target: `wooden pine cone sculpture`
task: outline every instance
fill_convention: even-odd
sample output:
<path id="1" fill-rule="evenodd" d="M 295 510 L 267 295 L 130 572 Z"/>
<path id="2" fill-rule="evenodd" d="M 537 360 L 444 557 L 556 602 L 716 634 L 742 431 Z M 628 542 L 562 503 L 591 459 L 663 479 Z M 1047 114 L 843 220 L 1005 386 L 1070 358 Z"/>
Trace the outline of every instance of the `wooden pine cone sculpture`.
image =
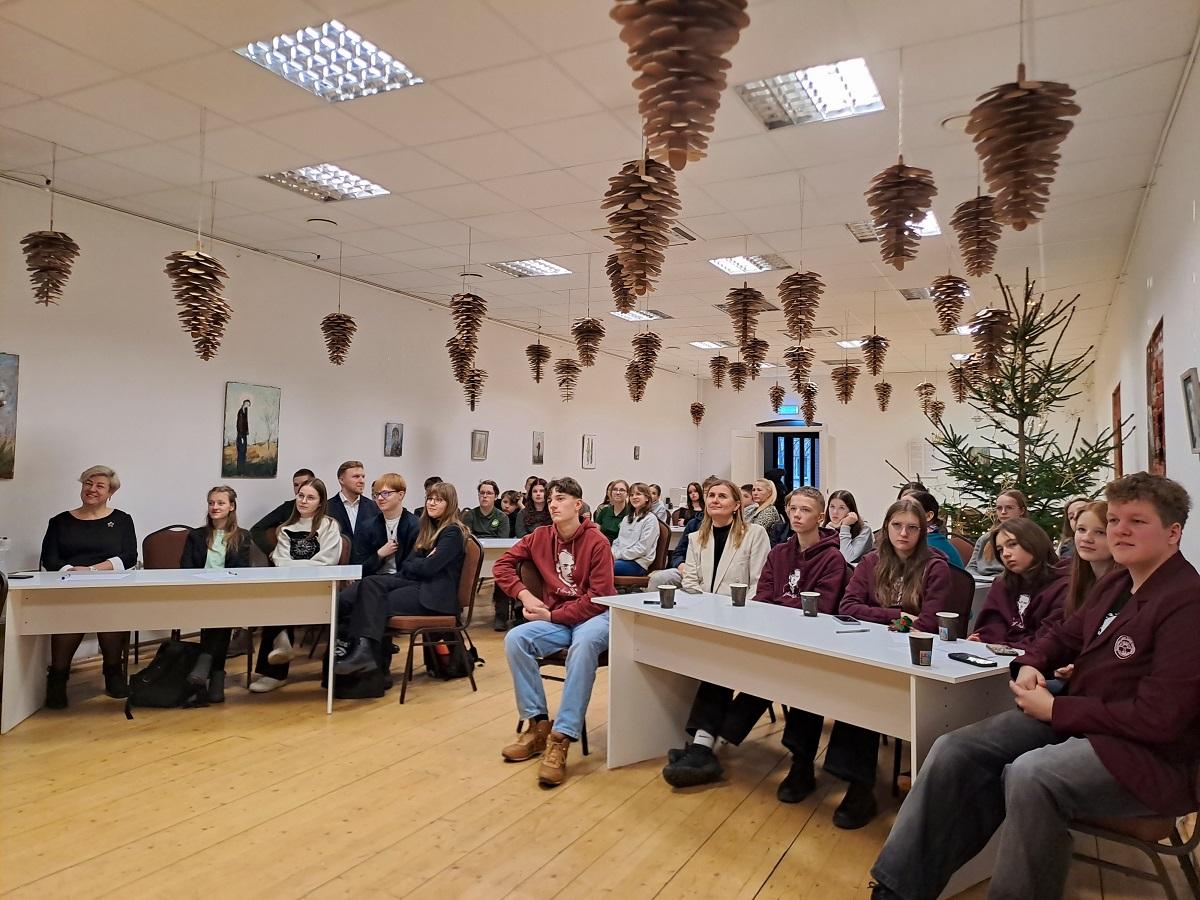
<path id="1" fill-rule="evenodd" d="M 890 344 L 890 339 L 877 334 L 863 336 L 862 352 L 866 369 L 873 377 L 881 374 L 883 370 L 885 357 Z"/>
<path id="2" fill-rule="evenodd" d="M 357 326 L 354 319 L 347 314 L 339 312 L 327 314 L 321 321 L 320 326 L 323 333 L 329 358 L 332 364 L 340 366 L 345 362 L 353 337 L 357 330 Z"/>
<path id="3" fill-rule="evenodd" d="M 561 398 L 565 402 L 570 401 L 573 397 L 581 371 L 581 367 L 575 359 L 561 358 L 554 363 L 554 369 Z"/>
<path id="4" fill-rule="evenodd" d="M 648 377 L 646 369 L 634 358 L 626 365 L 625 377 L 629 395 L 632 401 L 636 403 L 643 399 L 648 383 Z"/>
<path id="5" fill-rule="evenodd" d="M 960 251 L 967 274 L 973 277 L 980 277 L 991 272 L 994 264 L 1002 228 L 996 217 L 993 198 L 989 195 L 981 195 L 962 203 L 956 207 L 950 223 L 956 234 Z"/>
<path id="6" fill-rule="evenodd" d="M 915 258 L 920 239 L 917 227 L 927 213 L 937 192 L 930 170 L 905 165 L 902 155 L 896 164 L 883 170 L 874 177 L 865 195 L 879 239 L 881 255 L 884 262 L 902 271 L 905 264 Z"/>
<path id="7" fill-rule="evenodd" d="M 455 327 L 455 333 L 446 343 L 447 349 L 455 379 L 462 384 L 469 371 L 473 367 L 483 320 L 487 311 L 487 302 L 481 297 L 468 291 L 452 295 L 449 305 L 451 317 Z"/>
<path id="8" fill-rule="evenodd" d="M 968 283 L 961 277 L 948 274 L 935 278 L 932 282 L 930 289 L 933 305 L 942 331 L 948 333 L 957 327 L 963 309 L 970 292 Z"/>
<path id="9" fill-rule="evenodd" d="M 893 392 L 893 387 L 890 383 L 883 381 L 875 384 L 874 389 L 876 394 L 878 406 L 881 412 L 886 412 L 889 406 L 891 397 Z"/>
<path id="10" fill-rule="evenodd" d="M 718 389 L 722 388 L 731 361 L 723 355 L 718 355 L 710 358 L 709 366 L 714 387 Z"/>
<path id="11" fill-rule="evenodd" d="M 995 198 L 994 205 L 997 220 L 1019 231 L 1038 221 L 1044 212 L 1060 158 L 1058 149 L 1074 125 L 1068 118 L 1080 114 L 1080 107 L 1071 99 L 1076 92 L 1065 83 L 1027 80 L 1024 64 L 1019 64 L 1015 82 L 1002 84 L 981 95 L 971 112 L 965 130 L 973 139 L 983 167 L 983 174 Z"/>
<path id="12" fill-rule="evenodd" d="M 600 344 L 605 335 L 605 328 L 599 319 L 588 317 L 576 321 L 570 329 L 576 345 L 578 360 L 583 367 L 593 367 L 597 358 Z"/>
<path id="13" fill-rule="evenodd" d="M 815 352 L 813 348 L 798 345 L 789 348 L 784 352 L 783 359 L 785 364 L 788 368 L 792 379 L 793 385 L 797 391 L 801 391 L 801 385 L 808 381 L 815 358 Z"/>
<path id="14" fill-rule="evenodd" d="M 802 399 L 801 406 L 801 410 L 805 423 L 810 425 L 816 422 L 817 411 L 816 402 L 818 394 L 818 387 L 816 383 L 809 381 L 798 389 Z"/>
<path id="15" fill-rule="evenodd" d="M 619 312 L 628 313 L 634 310 L 636 303 L 636 297 L 625 282 L 624 271 L 616 254 L 610 254 L 606 263 L 606 271 L 609 276 L 615 309 Z"/>
<path id="16" fill-rule="evenodd" d="M 766 340 L 753 336 L 742 348 L 743 360 L 748 367 L 750 380 L 757 380 L 762 370 L 762 365 L 766 360 L 770 347 Z"/>
<path id="17" fill-rule="evenodd" d="M 525 351 L 532 376 L 535 383 L 540 383 L 543 378 L 546 364 L 552 356 L 550 348 L 541 344 L 539 339 L 537 343 L 527 346 Z"/>
<path id="18" fill-rule="evenodd" d="M 616 176 L 610 177 L 602 208 L 608 211 L 609 236 L 616 246 L 616 258 L 627 290 L 634 296 L 641 296 L 651 291 L 661 272 L 672 228 L 681 208 L 673 170 L 652 159 L 627 161 Z"/>
<path id="19" fill-rule="evenodd" d="M 739 346 L 744 348 L 755 335 L 765 298 L 761 292 L 753 288 L 743 286 L 732 290 L 728 293 L 725 306 L 731 321 L 734 337 Z"/>
<path id="20" fill-rule="evenodd" d="M 742 360 L 738 360 L 731 363 L 728 368 L 728 373 L 731 385 L 735 392 L 741 392 L 745 388 L 749 374 L 749 367 Z"/>
<path id="21" fill-rule="evenodd" d="M 58 303 L 61 298 L 74 261 L 80 253 L 80 248 L 66 233 L 48 230 L 32 232 L 21 239 L 27 268 L 34 291 L 35 303 L 47 306 Z"/>
<path id="22" fill-rule="evenodd" d="M 657 362 L 657 358 L 663 344 L 660 336 L 653 332 L 647 331 L 635 335 L 632 341 L 633 357 L 643 369 L 647 381 L 653 376 Z"/>
<path id="23" fill-rule="evenodd" d="M 211 360 L 218 352 L 227 325 L 232 315 L 232 309 L 222 295 L 227 272 L 216 258 L 199 250 L 174 252 L 166 257 L 167 263 L 164 271 L 171 279 L 178 308 L 178 314 L 183 330 L 191 336 L 195 352 L 205 361 Z"/>
<path id="24" fill-rule="evenodd" d="M 925 381 L 915 386 L 915 392 L 918 398 L 920 407 L 923 413 L 928 413 L 930 403 L 934 400 L 936 393 L 936 387 L 932 382 Z"/>
<path id="25" fill-rule="evenodd" d="M 706 409 L 704 404 L 700 402 L 694 402 L 689 406 L 689 411 L 694 425 L 698 427 L 702 422 Z"/>
<path id="26" fill-rule="evenodd" d="M 972 335 L 976 350 L 973 361 L 979 374 L 991 376 L 997 375 L 1000 369 L 1001 355 L 1013 325 L 1013 316 L 1007 310 L 985 309 L 977 313 L 971 321 Z"/>
<path id="27" fill-rule="evenodd" d="M 639 92 L 639 108 L 650 153 L 680 171 L 688 162 L 704 158 L 730 63 L 723 57 L 739 40 L 740 31 L 748 25 L 747 0 L 618 0 L 609 15 L 621 25 L 620 37 L 628 49 L 627 62 L 637 75 L 632 84 Z"/>
<path id="28" fill-rule="evenodd" d="M 824 287 L 819 275 L 813 272 L 793 272 L 781 281 L 778 287 L 778 293 L 785 319 L 785 334 L 800 344 L 811 336 Z"/>
<path id="29" fill-rule="evenodd" d="M 773 413 L 778 413 L 786 396 L 786 391 L 782 386 L 777 383 L 772 385 L 768 392 L 769 398 Z"/>
<path id="30" fill-rule="evenodd" d="M 936 426 L 941 427 L 946 407 L 944 401 L 936 399 L 931 401 L 928 408 L 925 412 L 927 417 Z"/>
<path id="31" fill-rule="evenodd" d="M 471 411 L 475 411 L 478 403 L 482 395 L 483 385 L 489 375 L 486 371 L 476 368 L 470 368 L 462 381 L 463 390 L 465 398 Z"/>
<path id="32" fill-rule="evenodd" d="M 845 364 L 834 368 L 831 372 L 831 378 L 834 384 L 835 394 L 840 403 L 847 404 L 851 402 L 856 384 L 861 370 L 855 365 Z"/>

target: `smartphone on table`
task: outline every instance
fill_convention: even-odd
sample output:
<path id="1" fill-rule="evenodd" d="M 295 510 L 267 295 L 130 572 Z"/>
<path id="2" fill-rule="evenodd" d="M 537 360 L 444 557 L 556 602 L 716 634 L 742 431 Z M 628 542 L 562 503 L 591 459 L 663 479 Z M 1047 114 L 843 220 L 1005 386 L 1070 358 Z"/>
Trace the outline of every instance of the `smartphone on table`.
<path id="1" fill-rule="evenodd" d="M 835 615 L 834 618 L 839 622 L 847 624 L 862 624 L 855 617 L 847 615 Z"/>

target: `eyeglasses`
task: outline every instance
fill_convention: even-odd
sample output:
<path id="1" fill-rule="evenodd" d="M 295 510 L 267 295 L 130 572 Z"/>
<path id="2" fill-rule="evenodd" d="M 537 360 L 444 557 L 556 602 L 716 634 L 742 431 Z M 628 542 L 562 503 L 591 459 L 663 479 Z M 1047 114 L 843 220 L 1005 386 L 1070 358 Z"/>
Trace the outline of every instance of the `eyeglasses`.
<path id="1" fill-rule="evenodd" d="M 617 488 L 613 488 L 609 493 L 616 494 L 624 494 L 628 493 L 627 489 Z"/>
<path id="2" fill-rule="evenodd" d="M 383 490 L 385 491 L 373 492 L 372 495 L 373 499 L 380 500 L 385 500 L 394 495 L 399 494 L 403 494 L 406 492 L 402 490 Z"/>
<path id="3" fill-rule="evenodd" d="M 892 523 L 890 526 L 891 530 L 895 532 L 904 534 L 913 533 L 919 533 L 922 526 L 897 523 Z"/>

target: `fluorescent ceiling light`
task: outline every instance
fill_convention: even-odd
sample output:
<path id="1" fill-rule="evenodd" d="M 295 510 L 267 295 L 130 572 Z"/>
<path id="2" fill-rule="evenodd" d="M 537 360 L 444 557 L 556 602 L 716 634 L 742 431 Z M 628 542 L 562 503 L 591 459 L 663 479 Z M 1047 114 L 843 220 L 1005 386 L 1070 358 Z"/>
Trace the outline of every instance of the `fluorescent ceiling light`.
<path id="1" fill-rule="evenodd" d="M 974 326 L 969 324 L 957 325 L 953 330 L 954 333 L 963 336 L 968 336 L 974 333 Z"/>
<path id="2" fill-rule="evenodd" d="M 335 19 L 324 23 L 249 44 L 233 51 L 245 58 L 319 97 L 331 102 L 351 100 L 383 92 L 422 84 L 423 80 L 402 63 Z"/>
<path id="3" fill-rule="evenodd" d="M 971 358 L 971 354 L 967 353 L 955 353 L 951 355 L 952 360 L 956 362 L 965 362 Z"/>
<path id="4" fill-rule="evenodd" d="M 292 170 L 259 176 L 264 180 L 321 201 L 335 201 L 351 199 L 361 199 L 386 195 L 391 192 L 381 186 L 330 163 L 323 163 Z"/>
<path id="5" fill-rule="evenodd" d="M 691 346 L 704 350 L 709 350 L 724 349 L 733 345 L 724 341 L 702 340 L 700 341 L 693 341 L 689 342 Z"/>
<path id="6" fill-rule="evenodd" d="M 485 264 L 489 267 L 514 277 L 532 277 L 571 274 L 571 270 L 567 269 L 542 258 L 519 260 Z"/>
<path id="7" fill-rule="evenodd" d="M 938 222 L 932 208 L 916 226 L 917 233 L 922 237 L 930 237 L 939 235 L 942 233 Z"/>
<path id="8" fill-rule="evenodd" d="M 857 349 L 862 347 L 865 342 L 860 339 L 853 339 L 851 340 L 840 340 L 836 342 L 838 346 L 844 349 Z"/>
<path id="9" fill-rule="evenodd" d="M 846 223 L 847 228 L 859 243 L 873 242 L 879 239 L 878 231 L 870 219 L 856 222 Z M 938 220 L 931 209 L 914 227 L 920 237 L 930 237 L 942 234 Z"/>
<path id="10" fill-rule="evenodd" d="M 727 274 L 736 275 L 750 274 L 774 270 L 787 269 L 793 268 L 786 260 L 775 254 L 740 256 L 710 259 L 709 262 Z"/>
<path id="11" fill-rule="evenodd" d="M 743 100 L 768 129 L 813 122 L 828 121 L 866 114 L 884 109 L 882 99 L 866 64 L 861 57 L 785 73 L 739 85 L 735 88 Z"/>
<path id="12" fill-rule="evenodd" d="M 901 296 L 908 301 L 921 300 L 930 300 L 932 295 L 929 289 L 925 287 L 900 289 Z"/>
<path id="13" fill-rule="evenodd" d="M 659 310 L 646 309 L 641 311 L 636 310 L 626 313 L 614 310 L 610 311 L 610 315 L 627 321 L 636 322 L 641 322 L 672 318 Z"/>
<path id="14" fill-rule="evenodd" d="M 763 362 L 759 364 L 759 369 L 771 369 L 779 367 L 777 364 L 769 362 Z"/>

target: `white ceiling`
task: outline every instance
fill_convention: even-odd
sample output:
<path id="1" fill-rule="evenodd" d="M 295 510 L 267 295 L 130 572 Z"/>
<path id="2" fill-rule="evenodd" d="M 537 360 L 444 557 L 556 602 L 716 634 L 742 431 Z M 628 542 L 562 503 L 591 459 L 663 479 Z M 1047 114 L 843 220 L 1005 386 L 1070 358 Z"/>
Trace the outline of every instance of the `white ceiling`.
<path id="1" fill-rule="evenodd" d="M 590 258 L 592 313 L 612 307 L 603 265 L 609 249 L 599 202 L 612 174 L 641 151 L 636 97 L 617 30 L 601 0 L 142 0 L 0 0 L 0 169 L 46 173 L 52 141 L 59 143 L 58 186 L 67 192 L 182 225 L 192 224 L 211 187 L 198 190 L 201 108 L 207 110 L 204 179 L 217 182 L 215 235 L 263 249 L 314 251 L 333 269 L 341 240 L 348 275 L 442 301 L 459 289 L 469 243 L 472 263 L 544 256 L 574 271 L 568 276 L 516 280 L 488 269 L 470 284 L 489 301 L 491 317 L 565 334 L 568 308 L 577 317 L 587 305 Z M 655 326 L 669 347 L 660 359 L 689 370 L 712 354 L 689 347 L 688 340 L 731 337 L 726 318 L 714 306 L 739 282 L 706 262 L 718 256 L 771 252 L 821 274 L 828 287 L 817 324 L 856 336 L 870 331 L 875 308 L 879 330 L 894 340 L 888 370 L 942 370 L 965 339 L 934 337 L 935 318 L 928 302 L 905 302 L 894 289 L 923 286 L 947 269 L 962 274 L 954 242 L 946 236 L 924 240 L 918 259 L 900 274 L 880 262 L 877 245 L 856 243 L 843 224 L 867 218 L 862 192 L 873 174 L 896 160 L 900 53 L 902 47 L 905 161 L 933 169 L 939 192 L 933 208 L 945 228 L 955 205 L 975 193 L 977 163 L 968 137 L 939 123 L 969 110 L 977 94 L 1013 78 L 1018 52 L 1018 3 L 995 0 L 751 0 L 751 23 L 731 55 L 731 84 L 846 57 L 865 56 L 888 109 L 863 118 L 765 131 L 732 90 L 725 93 L 708 159 L 688 165 L 680 180 L 684 225 L 701 239 L 670 249 L 664 274 L 648 305 L 674 317 Z M 1026 0 L 1026 53 L 1030 76 L 1071 83 L 1083 111 L 1066 143 L 1047 215 L 1040 226 L 1004 236 L 996 271 L 1018 283 L 1027 265 L 1055 292 L 1082 293 L 1069 344 L 1086 347 L 1100 331 L 1131 236 L 1138 207 L 1200 17 L 1196 0 Z M 335 17 L 408 64 L 427 84 L 345 103 L 329 104 L 236 56 L 230 48 Z M 323 205 L 261 181 L 258 175 L 319 162 L 333 162 L 388 187 L 388 197 Z M 606 316 L 606 348 L 624 352 L 637 326 Z M 781 313 L 763 319 L 774 360 L 785 346 Z M 750 277 L 771 301 L 784 272 Z M 994 281 L 974 283 L 976 307 L 994 301 Z M 840 354 L 828 336 L 816 341 L 819 359 Z M 307 223 L 314 215 L 337 220 L 336 229 Z"/>

